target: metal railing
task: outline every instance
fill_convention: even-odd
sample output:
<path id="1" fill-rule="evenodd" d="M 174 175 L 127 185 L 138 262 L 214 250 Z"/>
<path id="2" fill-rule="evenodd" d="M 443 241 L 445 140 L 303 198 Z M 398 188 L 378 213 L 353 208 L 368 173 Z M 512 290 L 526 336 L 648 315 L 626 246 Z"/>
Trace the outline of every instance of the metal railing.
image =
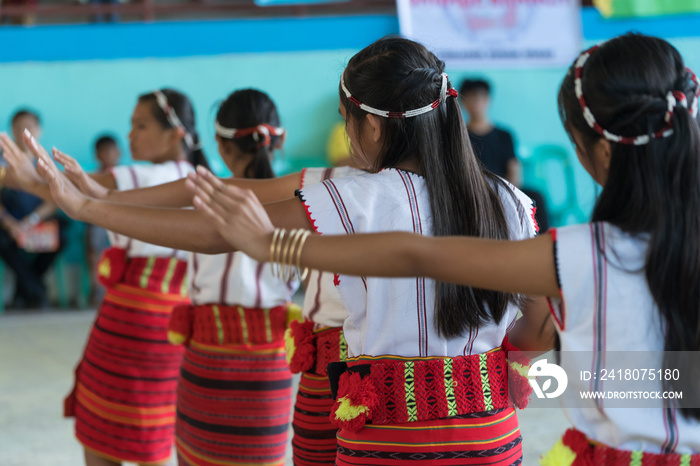
<path id="1" fill-rule="evenodd" d="M 60 17 L 88 21 L 99 15 L 118 15 L 128 21 L 153 21 L 167 17 L 196 13 L 198 17 L 216 18 L 218 14 L 225 13 L 229 16 L 250 18 L 259 17 L 310 16 L 320 15 L 396 13 L 395 0 L 352 0 L 341 2 L 310 4 L 258 6 L 251 0 L 234 0 L 226 1 L 204 0 L 174 1 L 165 3 L 154 0 L 140 0 L 134 3 L 99 4 L 95 3 L 77 4 L 69 4 L 45 3 L 0 5 L 0 15 L 4 18 L 35 18 L 44 23 Z"/>

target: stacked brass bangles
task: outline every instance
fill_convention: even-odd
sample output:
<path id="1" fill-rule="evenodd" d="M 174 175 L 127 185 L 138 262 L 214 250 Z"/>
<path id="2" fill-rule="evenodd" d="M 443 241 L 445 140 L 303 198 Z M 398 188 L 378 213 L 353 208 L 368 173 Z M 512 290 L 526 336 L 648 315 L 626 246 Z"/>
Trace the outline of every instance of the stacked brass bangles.
<path id="1" fill-rule="evenodd" d="M 270 259 L 273 275 L 285 281 L 292 281 L 295 272 L 300 281 L 305 280 L 308 274 L 308 268 L 304 268 L 302 273 L 300 263 L 303 246 L 311 231 L 302 229 L 294 229 L 288 232 L 284 229 L 276 228 L 270 246 Z"/>

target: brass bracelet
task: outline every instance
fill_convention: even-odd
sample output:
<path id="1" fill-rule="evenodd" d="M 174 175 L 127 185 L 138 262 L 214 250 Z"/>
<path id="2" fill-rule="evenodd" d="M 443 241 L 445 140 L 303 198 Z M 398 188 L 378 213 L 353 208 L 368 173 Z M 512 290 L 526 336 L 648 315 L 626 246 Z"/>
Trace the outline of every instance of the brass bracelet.
<path id="1" fill-rule="evenodd" d="M 289 281 L 293 278 L 295 272 L 293 269 L 293 261 L 295 253 L 296 248 L 299 240 L 304 231 L 305 230 L 299 229 L 295 229 L 290 232 L 289 241 L 289 247 L 287 253 L 283 258 L 283 265 L 284 265 L 286 274 L 285 275 L 286 280 Z"/>
<path id="2" fill-rule="evenodd" d="M 278 258 L 279 263 L 282 268 L 281 278 L 286 282 L 290 281 L 291 277 L 291 272 L 290 268 L 287 263 L 286 258 L 288 257 L 290 248 L 293 240 L 294 230 L 287 233 L 289 233 L 282 249 L 281 254 Z"/>
<path id="3" fill-rule="evenodd" d="M 273 276 L 277 277 L 275 260 L 274 259 L 275 245 L 281 230 L 280 228 L 275 228 L 272 239 L 270 245 L 270 263 L 272 274 Z"/>
<path id="4" fill-rule="evenodd" d="M 4 186 L 5 179 L 7 174 L 7 167 L 3 166 L 0 166 L 0 188 L 1 190 Z"/>
<path id="5" fill-rule="evenodd" d="M 300 274 L 301 268 L 301 255 L 303 247 L 307 239 L 311 234 L 310 230 L 305 230 L 302 236 L 298 247 L 296 259 L 296 269 L 299 280 L 303 282 L 306 278 L 309 271 L 308 267 L 304 267 L 303 273 Z"/>
<path id="6" fill-rule="evenodd" d="M 285 236 L 286 236 L 286 229 L 280 229 L 280 231 L 277 242 L 275 246 L 275 254 L 273 262 L 277 264 L 277 270 L 275 275 L 277 278 L 281 278 L 282 270 L 280 262 L 280 257 Z"/>

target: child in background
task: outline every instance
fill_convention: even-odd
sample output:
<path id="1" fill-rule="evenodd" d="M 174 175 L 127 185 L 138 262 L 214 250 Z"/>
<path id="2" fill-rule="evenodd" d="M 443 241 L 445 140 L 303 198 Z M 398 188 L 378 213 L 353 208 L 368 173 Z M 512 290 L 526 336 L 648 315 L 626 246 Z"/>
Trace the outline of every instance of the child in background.
<path id="1" fill-rule="evenodd" d="M 102 302 L 105 293 L 105 289 L 102 285 L 98 283 L 96 275 L 97 271 L 97 266 L 101 253 L 110 246 L 107 230 L 90 224 L 86 224 L 85 234 L 86 260 L 89 268 L 91 280 L 91 296 L 90 301 L 92 305 L 97 305 Z M 97 174 L 105 174 L 118 165 L 121 154 L 120 149 L 115 137 L 106 134 L 98 137 L 94 145 L 95 157 L 99 164 Z"/>
<path id="2" fill-rule="evenodd" d="M 700 349 L 700 167 L 699 82 L 675 48 L 663 39 L 628 33 L 583 52 L 571 66 L 559 90 L 558 103 L 561 117 L 583 167 L 603 188 L 594 209 L 592 223 L 559 228 L 536 239 L 518 242 L 489 241 L 475 238 L 427 238 L 399 233 L 309 238 L 300 254 L 300 265 L 362 276 L 423 276 L 488 289 L 548 296 L 562 351 L 558 363 L 567 369 L 571 393 L 599 391 L 617 382 L 598 377 L 590 381 L 571 376 L 580 370 L 611 371 L 610 358 L 619 351 L 643 355 L 649 372 L 665 375 L 652 379 L 651 392 L 682 391 L 682 399 L 649 398 L 646 409 L 620 409 L 598 398 L 582 399 L 563 408 L 574 426 L 541 461 L 545 466 L 700 465 L 700 418 L 697 355 Z M 273 228 L 262 207 L 249 195 L 230 186 L 214 197 L 205 195 L 211 185 L 202 180 L 199 192 L 206 208 L 233 246 L 255 257 L 268 257 Z M 678 368 L 678 378 L 667 375 Z M 579 354 L 586 357 L 582 367 Z"/>
<path id="3" fill-rule="evenodd" d="M 491 96 L 491 86 L 485 79 L 465 79 L 459 87 L 460 101 L 469 117 L 467 127 L 470 141 L 476 155 L 488 170 L 519 188 L 534 201 L 536 208 L 535 217 L 542 231 L 547 231 L 549 224 L 544 198 L 539 192 L 523 188 L 522 165 L 515 152 L 513 137 L 508 130 L 494 125 L 488 114 Z"/>

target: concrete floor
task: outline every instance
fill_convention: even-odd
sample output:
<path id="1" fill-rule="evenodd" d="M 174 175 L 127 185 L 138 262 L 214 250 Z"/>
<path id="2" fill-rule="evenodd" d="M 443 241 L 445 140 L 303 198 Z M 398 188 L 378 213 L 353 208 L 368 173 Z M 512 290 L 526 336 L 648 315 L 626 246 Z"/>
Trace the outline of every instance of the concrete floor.
<path id="1" fill-rule="evenodd" d="M 83 464 L 81 448 L 73 436 L 73 421 L 62 418 L 62 400 L 72 386 L 72 373 L 85 343 L 87 334 L 95 315 L 94 311 L 63 311 L 54 310 L 38 313 L 6 313 L 0 317 L 0 466 L 79 466 Z M 527 409 L 518 413 L 524 442 L 524 465 L 536 465 L 540 455 L 554 443 L 569 424 L 558 409 Z"/>

